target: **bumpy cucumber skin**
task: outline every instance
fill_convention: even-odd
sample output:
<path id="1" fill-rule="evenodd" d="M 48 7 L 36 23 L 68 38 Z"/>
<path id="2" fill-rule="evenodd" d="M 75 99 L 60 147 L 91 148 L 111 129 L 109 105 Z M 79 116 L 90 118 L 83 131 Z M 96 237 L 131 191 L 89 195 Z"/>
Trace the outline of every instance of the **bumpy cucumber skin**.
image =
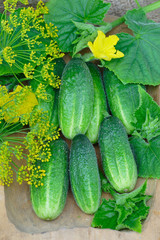
<path id="1" fill-rule="evenodd" d="M 50 161 L 45 163 L 45 162 L 38 163 L 41 167 L 42 170 L 43 168 L 46 172 L 46 176 L 41 180 L 44 185 L 37 188 L 33 185 L 31 187 L 31 198 L 32 206 L 34 211 L 38 217 L 44 220 L 52 220 L 58 217 L 62 212 L 65 206 L 68 189 L 69 182 L 68 167 L 68 147 L 65 141 L 61 139 L 58 139 L 53 142 L 51 147 L 52 151 L 52 156 Z"/>
<path id="2" fill-rule="evenodd" d="M 109 117 L 105 118 L 101 125 L 99 133 L 99 141 L 98 139 L 99 144 L 102 162 L 104 172 L 106 176 L 116 191 L 122 193 L 132 191 L 135 186 L 137 179 L 137 168 L 136 163 L 134 159 L 128 139 L 128 137 L 125 128 L 121 122 L 117 117 Z"/>
<path id="3" fill-rule="evenodd" d="M 58 109 L 59 113 L 59 121 L 60 127 L 64 136 L 69 139 L 73 139 L 74 136 L 78 134 L 85 134 L 87 130 L 90 123 L 93 111 L 94 92 L 92 76 L 85 62 L 80 59 L 74 58 L 65 66 L 62 76 L 62 80 L 60 88 Z"/>
<path id="4" fill-rule="evenodd" d="M 101 123 L 105 117 L 109 116 L 107 105 L 106 98 L 102 81 L 101 75 L 99 70 L 97 66 L 94 64 L 90 62 L 86 64 L 87 65 L 91 73 L 93 81 L 94 89 L 94 98 L 93 113 L 91 121 L 88 129 L 86 133 L 86 135 L 91 142 L 92 144 L 97 143 L 98 139 L 98 135 L 99 129 Z"/>
<path id="5" fill-rule="evenodd" d="M 88 214 L 93 214 L 98 208 L 100 203 L 101 193 L 101 187 L 97 161 L 96 154 L 93 146 L 89 140 L 85 135 L 79 134 L 73 138 L 71 147 L 70 156 L 70 168 L 69 166 L 70 174 L 70 180 L 72 192 L 76 202 L 82 211 Z"/>
<path id="6" fill-rule="evenodd" d="M 125 127 L 128 134 L 131 134 L 135 129 L 133 122 L 135 121 L 133 112 L 134 113 L 139 106 L 140 102 L 139 98 L 138 85 L 134 84 L 128 84 L 124 85 L 116 76 L 114 73 L 105 68 L 104 67 L 103 75 L 103 79 L 106 92 L 109 105 L 112 115 L 118 117 L 122 122 Z"/>

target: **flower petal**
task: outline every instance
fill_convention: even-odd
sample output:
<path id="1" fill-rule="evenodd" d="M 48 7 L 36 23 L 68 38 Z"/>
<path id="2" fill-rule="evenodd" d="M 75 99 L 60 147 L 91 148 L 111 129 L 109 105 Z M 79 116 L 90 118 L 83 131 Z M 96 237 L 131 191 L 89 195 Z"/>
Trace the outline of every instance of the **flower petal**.
<path id="1" fill-rule="evenodd" d="M 103 47 L 106 36 L 105 35 L 102 31 L 98 31 L 98 35 L 93 44 L 94 44 L 94 47 L 98 49 L 102 49 L 102 47 Z"/>

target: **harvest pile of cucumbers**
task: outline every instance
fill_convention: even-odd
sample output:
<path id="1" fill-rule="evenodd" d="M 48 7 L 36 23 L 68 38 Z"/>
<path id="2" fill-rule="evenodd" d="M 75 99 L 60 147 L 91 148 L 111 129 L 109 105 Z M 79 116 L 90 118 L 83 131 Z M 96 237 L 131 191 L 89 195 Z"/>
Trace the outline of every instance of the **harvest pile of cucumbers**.
<path id="1" fill-rule="evenodd" d="M 95 64 L 90 62 L 86 64 L 82 59 L 77 58 L 73 58 L 65 65 L 63 60 L 58 62 L 57 67 L 61 68 L 59 75 L 62 73 L 60 91 L 55 93 L 55 90 L 47 90 L 55 96 L 54 103 L 45 102 L 41 103 L 43 107 L 50 110 L 50 118 L 56 127 L 60 127 L 63 136 L 67 139 L 71 139 L 71 147 L 70 150 L 65 140 L 61 138 L 51 143 L 52 155 L 50 162 L 41 162 L 42 167 L 46 172 L 46 176 L 42 180 L 44 185 L 39 187 L 31 186 L 31 198 L 33 209 L 38 217 L 45 220 L 52 220 L 58 217 L 62 212 L 66 202 L 67 194 L 70 182 L 72 192 L 75 200 L 80 209 L 87 214 L 92 214 L 96 212 L 100 205 L 101 197 L 101 184 L 97 159 L 93 144 L 98 144 L 100 149 L 103 169 L 105 175 L 115 190 L 120 193 L 129 192 L 134 189 L 137 179 L 137 167 L 128 138 L 133 126 L 128 126 L 129 122 L 126 117 L 130 114 L 129 110 L 127 115 L 120 114 L 120 110 L 114 91 L 121 84 L 115 80 L 112 73 L 105 69 L 103 75 L 103 82 L 99 69 Z"/>

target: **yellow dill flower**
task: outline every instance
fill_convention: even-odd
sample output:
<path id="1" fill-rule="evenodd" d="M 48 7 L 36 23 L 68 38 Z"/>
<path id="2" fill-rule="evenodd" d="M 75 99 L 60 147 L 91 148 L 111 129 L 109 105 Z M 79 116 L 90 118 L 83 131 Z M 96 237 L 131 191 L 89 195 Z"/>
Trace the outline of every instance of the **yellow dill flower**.
<path id="1" fill-rule="evenodd" d="M 1 21 L 1 25 L 4 31 L 9 34 L 12 34 L 13 30 L 13 28 L 11 28 L 8 20 L 6 20 L 2 19 Z"/>
<path id="2" fill-rule="evenodd" d="M 43 143 L 42 139 L 38 139 L 33 133 L 29 132 L 26 138 L 24 134 L 24 129 L 16 130 L 17 124 L 7 124 L 3 123 L 0 127 L 0 185 L 5 185 L 9 186 L 13 181 L 13 173 L 14 171 L 17 177 L 16 179 L 19 184 L 23 182 L 29 183 L 29 185 L 33 184 L 37 186 L 41 186 L 41 181 L 45 174 L 45 170 L 41 169 L 41 167 L 37 167 L 38 161 L 49 161 L 51 156 L 50 148 L 48 143 Z M 18 135 L 12 134 L 18 132 Z M 15 145 L 17 143 L 20 145 Z"/>
<path id="3" fill-rule="evenodd" d="M 18 114 L 19 116 L 29 113 L 31 113 L 34 107 L 34 106 L 38 105 L 38 103 L 37 99 L 35 95 L 31 90 L 31 88 L 29 88 L 24 87 L 24 91 L 22 91 L 21 98 L 21 100 L 19 96 L 17 96 L 17 98 L 19 102 L 19 107 L 17 108 Z M 22 90 L 23 88 L 19 86 L 15 89 L 19 88 L 19 90 Z M 27 90 L 29 89 L 29 91 Z"/>
<path id="4" fill-rule="evenodd" d="M 17 56 L 12 49 L 13 48 L 6 46 L 8 47 L 5 47 L 2 51 L 3 57 L 5 61 L 10 65 L 8 66 L 12 66 L 15 62 L 15 57 Z"/>
<path id="5" fill-rule="evenodd" d="M 119 40 L 119 38 L 115 35 L 110 35 L 109 37 L 105 37 L 107 36 L 101 31 L 98 31 L 98 35 L 94 42 L 88 42 L 88 45 L 93 54 L 96 59 L 103 59 L 107 61 L 109 61 L 114 58 L 120 58 L 124 56 L 125 55 L 121 52 L 115 49 L 115 46 Z"/>
<path id="6" fill-rule="evenodd" d="M 36 187 L 41 186 L 42 183 L 41 182 L 42 179 L 45 175 L 45 170 L 44 170 L 40 168 L 41 167 L 37 168 L 35 163 L 33 164 L 28 164 L 25 166 L 23 165 L 19 168 L 17 180 L 19 183 L 20 184 L 24 183 L 22 182 L 26 182 L 30 185 L 32 185 L 32 184 L 36 186 Z"/>
<path id="7" fill-rule="evenodd" d="M 5 10 L 11 12 L 12 14 L 15 10 L 17 5 L 18 0 L 5 0 L 3 3 L 4 4 L 4 8 Z M 25 5 L 27 5 L 28 4 L 28 0 L 19 0 L 19 1 Z"/>
<path id="8" fill-rule="evenodd" d="M 37 88 L 35 93 L 38 98 L 41 99 L 46 100 L 44 101 L 49 101 L 50 98 L 46 91 L 46 85 L 45 85 L 41 83 L 40 83 Z"/>
<path id="9" fill-rule="evenodd" d="M 5 87 L 3 86 L 4 87 L 0 87 L 0 106 L 2 109 L 4 120 L 9 123 L 15 123 L 22 119 L 21 123 L 27 124 L 28 121 L 30 117 L 30 114 L 35 106 L 38 105 L 38 102 L 36 97 L 34 93 L 32 92 L 31 87 L 25 86 L 26 87 L 17 86 L 15 90 L 14 91 L 9 93 L 7 92 Z"/>
<path id="10" fill-rule="evenodd" d="M 4 18 L 0 23 L 0 37 L 2 41 L 0 41 L 0 64 L 6 64 L 7 63 L 9 67 L 5 67 L 5 74 L 10 74 L 14 72 L 19 73 L 24 73 L 25 77 L 29 80 L 35 78 L 39 73 L 36 69 L 37 66 L 41 66 L 46 65 L 46 62 L 50 63 L 52 61 L 56 58 L 59 58 L 63 56 L 58 46 L 56 41 L 57 35 L 57 28 L 52 23 L 46 24 L 44 20 L 43 15 L 48 13 L 48 9 L 41 0 L 38 3 L 36 9 L 32 7 L 23 8 L 19 10 L 18 15 L 15 11 L 17 4 L 18 0 L 5 0 L 4 3 L 4 7 L 6 11 L 4 13 Z M 54 87 L 58 86 L 59 79 L 51 73 L 48 73 L 45 78 L 41 77 L 42 84 L 50 85 Z M 29 2 L 25 0 L 21 0 L 22 3 L 26 4 Z M 10 13 L 6 13 L 7 10 Z M 36 80 L 39 81 L 39 79 Z"/>
<path id="11" fill-rule="evenodd" d="M 45 82 L 46 83 L 54 88 L 59 88 L 60 84 L 61 84 L 61 80 L 60 77 L 55 75 L 54 73 L 54 69 L 55 63 L 51 63 L 48 61 L 47 60 L 46 64 L 43 65 L 40 72 L 42 77 Z"/>
<path id="12" fill-rule="evenodd" d="M 32 63 L 27 63 L 29 64 L 24 64 L 24 75 L 27 77 L 25 78 L 33 79 L 33 76 L 35 67 L 30 64 Z M 32 50 L 31 55 L 30 57 L 33 58 L 33 52 Z"/>
<path id="13" fill-rule="evenodd" d="M 9 145 L 9 143 L 7 141 L 0 144 L 0 185 L 5 185 L 10 186 L 10 185 L 13 181 L 13 172 L 12 168 L 10 164 L 12 160 L 12 154 L 8 147 Z"/>

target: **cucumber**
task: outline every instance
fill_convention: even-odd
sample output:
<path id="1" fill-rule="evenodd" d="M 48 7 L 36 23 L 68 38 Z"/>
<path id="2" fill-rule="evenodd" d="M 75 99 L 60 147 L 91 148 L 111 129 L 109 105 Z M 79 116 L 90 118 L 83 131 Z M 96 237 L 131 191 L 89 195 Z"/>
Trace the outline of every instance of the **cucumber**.
<path id="1" fill-rule="evenodd" d="M 117 77 L 114 73 L 105 68 L 104 67 L 103 78 L 104 84 L 110 109 L 113 116 L 115 116 L 119 118 L 125 127 L 128 134 L 131 134 L 135 129 L 134 124 L 133 124 L 136 120 L 134 114 L 140 103 L 140 96 L 138 90 L 138 85 L 136 84 L 128 84 L 124 85 Z"/>
<path id="2" fill-rule="evenodd" d="M 62 76 L 62 80 L 60 88 L 58 109 L 59 113 L 59 122 L 61 130 L 64 136 L 69 139 L 73 139 L 74 136 L 78 134 L 85 134 L 89 126 L 91 119 L 93 111 L 94 92 L 92 76 L 85 62 L 81 59 L 72 58 L 69 62 L 64 69 Z"/>
<path id="3" fill-rule="evenodd" d="M 70 157 L 70 163 L 69 167 L 70 173 L 70 180 L 72 192 L 76 202 L 82 211 L 88 214 L 93 214 L 98 208 L 100 203 L 101 193 L 101 188 L 100 179 L 97 161 L 96 154 L 93 146 L 89 140 L 86 136 L 82 134 L 78 134 L 73 138 L 71 146 Z"/>
<path id="4" fill-rule="evenodd" d="M 98 139 L 99 144 L 102 162 L 103 169 L 106 176 L 116 191 L 122 193 L 132 191 L 135 186 L 137 179 L 137 169 L 135 160 L 129 143 L 127 134 L 125 128 L 121 122 L 117 117 L 112 116 L 105 118 L 101 125 L 99 135 L 99 141 Z"/>
<path id="5" fill-rule="evenodd" d="M 68 189 L 69 178 L 68 175 L 68 147 L 65 141 L 61 139 L 60 139 L 53 141 L 51 145 L 51 150 L 52 156 L 49 162 L 42 162 L 38 161 L 37 163 L 37 167 L 39 166 L 46 171 L 46 176 L 41 180 L 44 186 L 39 186 L 37 189 L 33 184 L 31 187 L 31 198 L 32 206 L 34 211 L 38 217 L 44 220 L 52 220 L 58 217 L 62 212 L 65 206 Z"/>
<path id="6" fill-rule="evenodd" d="M 86 135 L 93 144 L 97 142 L 98 140 L 98 136 L 99 128 L 101 123 L 105 117 L 109 116 L 107 105 L 106 98 L 102 81 L 101 75 L 99 70 L 97 66 L 90 62 L 86 64 L 87 65 L 91 73 L 93 79 L 94 91 L 94 96 L 93 115 L 88 129 L 86 133 Z"/>

